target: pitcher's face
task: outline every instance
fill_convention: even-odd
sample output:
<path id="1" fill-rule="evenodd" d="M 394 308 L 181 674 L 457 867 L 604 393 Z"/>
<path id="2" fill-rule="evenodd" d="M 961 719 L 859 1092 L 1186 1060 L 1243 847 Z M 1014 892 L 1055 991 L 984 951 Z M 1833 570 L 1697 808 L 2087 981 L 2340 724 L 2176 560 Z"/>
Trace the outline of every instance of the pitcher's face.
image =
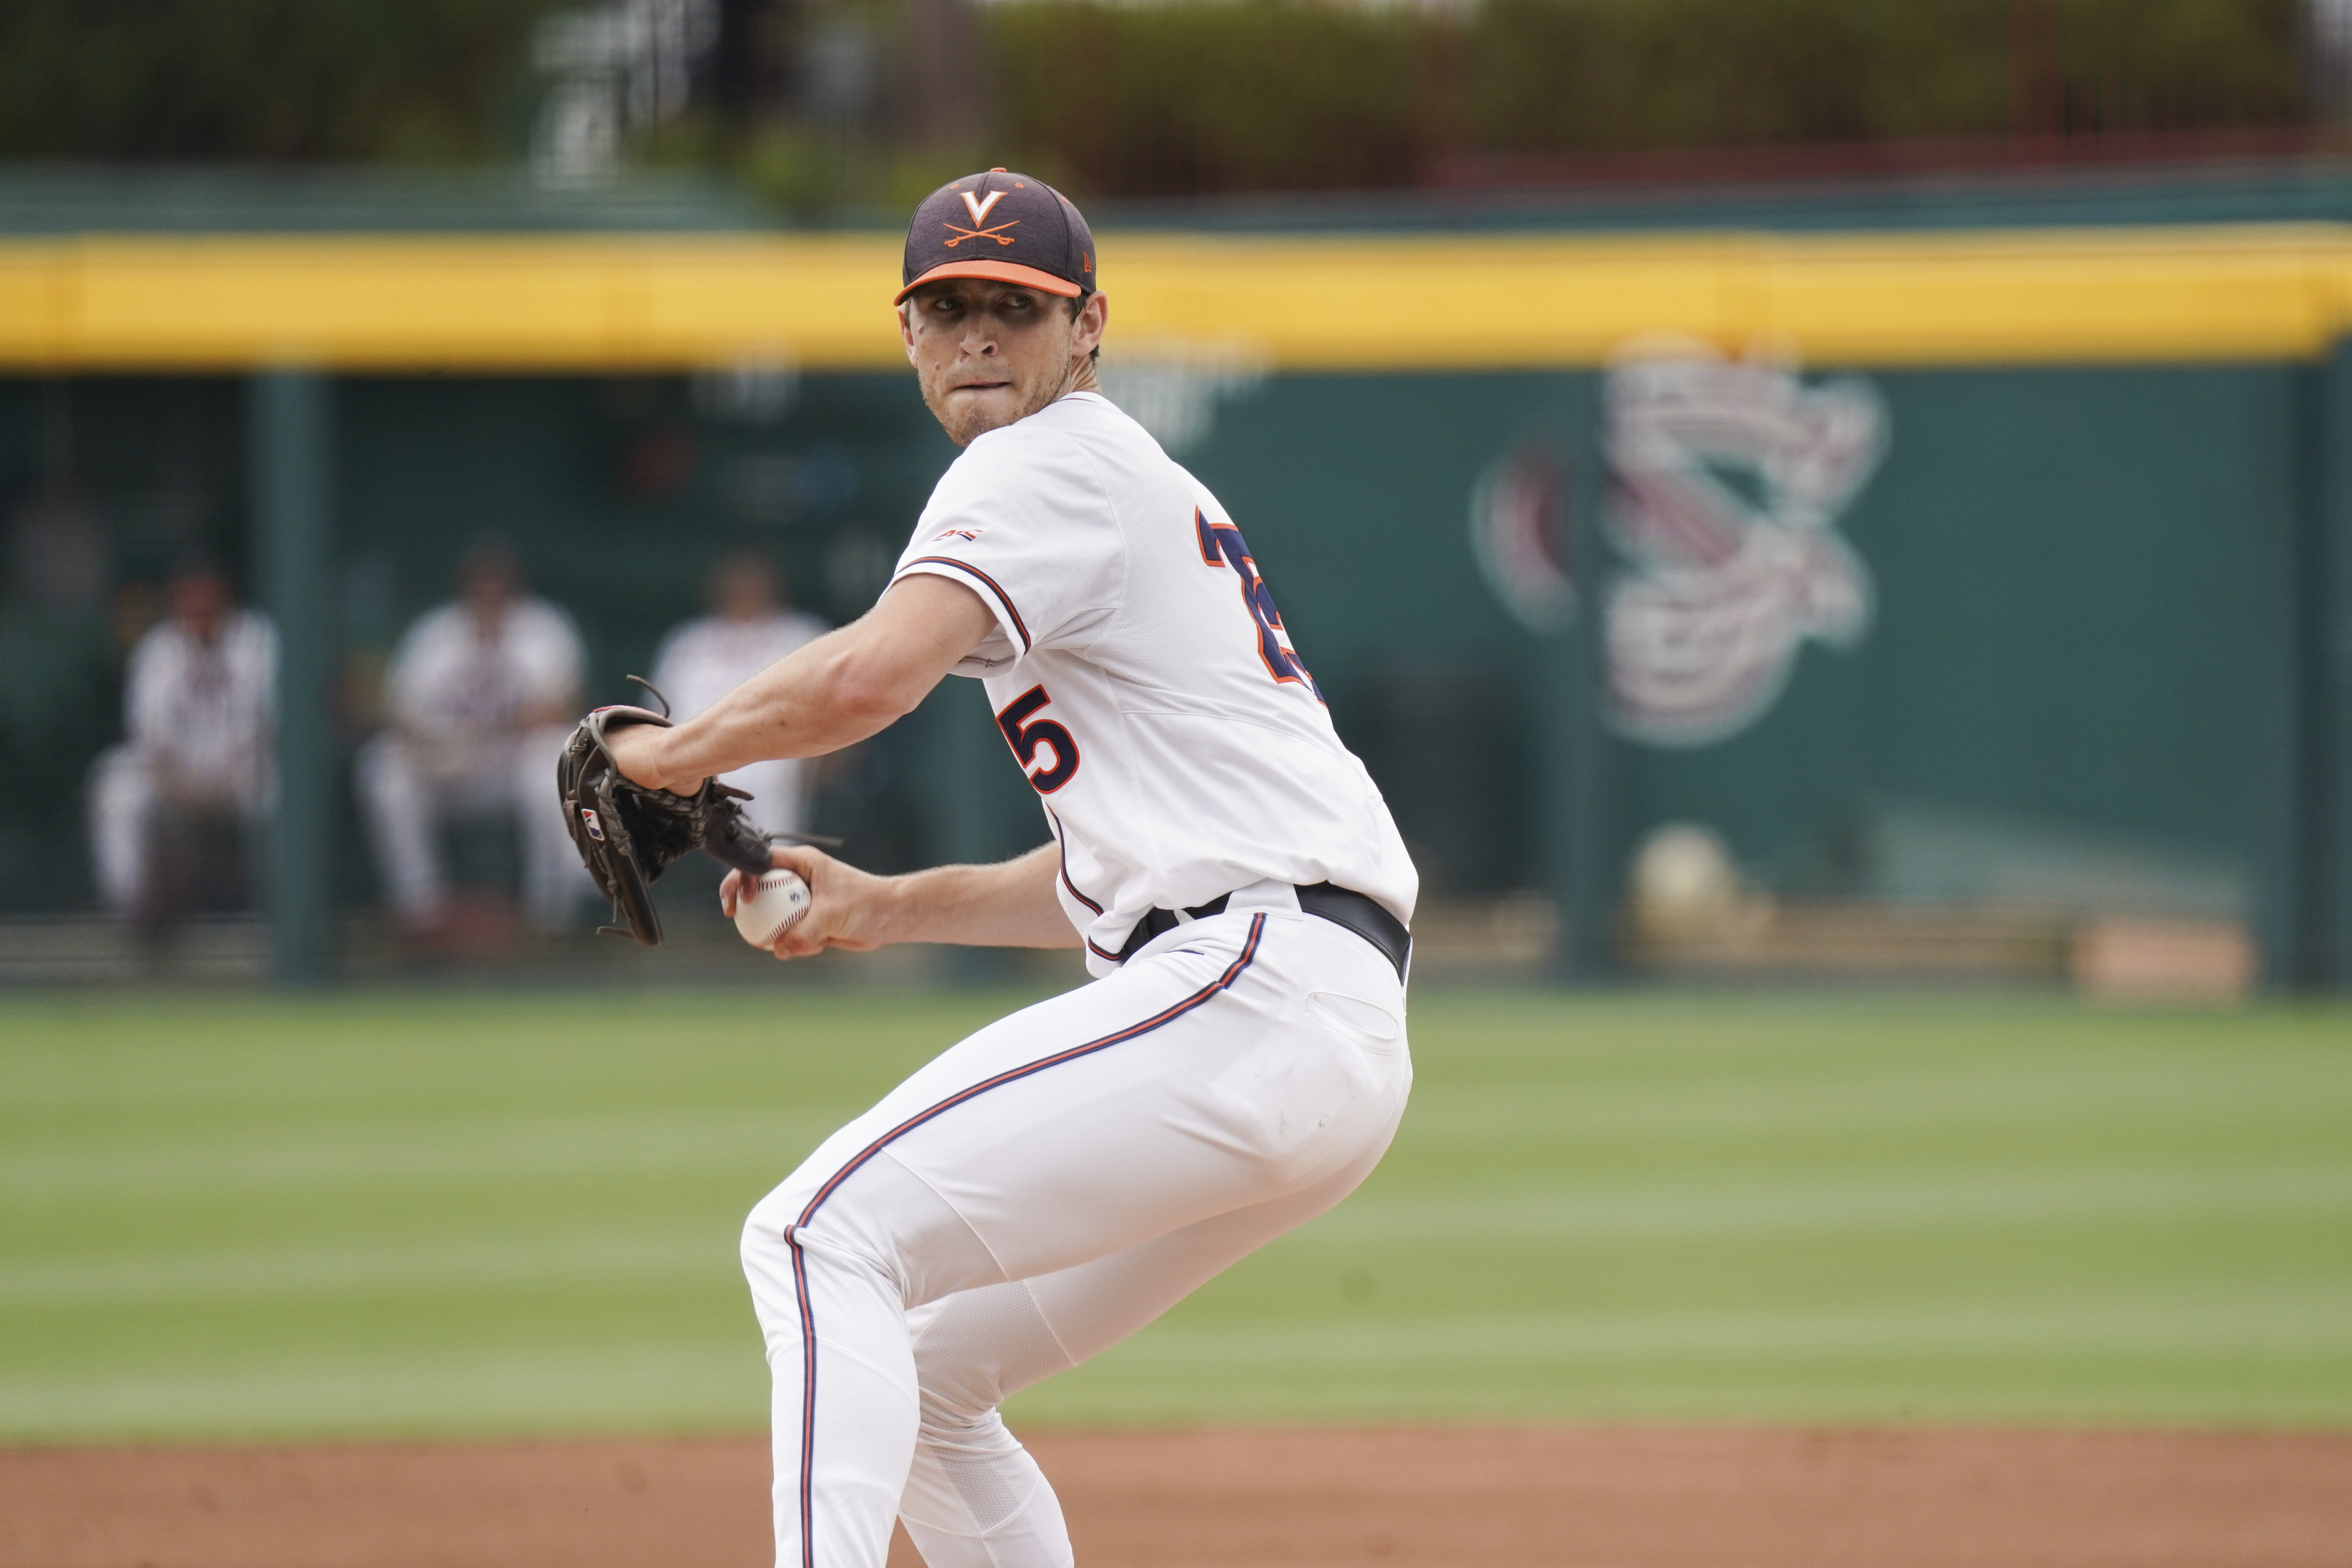
<path id="1" fill-rule="evenodd" d="M 1100 293 L 1092 294 L 1074 313 L 1070 300 L 1030 287 L 985 279 L 952 279 L 924 286 L 909 296 L 900 312 L 904 344 L 928 406 L 957 446 L 1034 413 L 1077 386 L 1102 332 L 1108 311 Z"/>

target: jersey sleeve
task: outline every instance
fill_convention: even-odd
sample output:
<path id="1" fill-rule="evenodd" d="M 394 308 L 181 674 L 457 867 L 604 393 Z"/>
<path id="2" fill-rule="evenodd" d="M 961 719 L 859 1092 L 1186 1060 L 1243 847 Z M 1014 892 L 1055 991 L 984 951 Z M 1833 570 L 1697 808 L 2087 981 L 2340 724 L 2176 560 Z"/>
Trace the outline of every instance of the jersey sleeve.
<path id="1" fill-rule="evenodd" d="M 125 686 L 125 734 L 134 748 L 150 752 L 168 747 L 170 737 L 171 685 L 178 661 L 173 633 L 168 621 L 148 630 L 135 645 L 127 668 Z"/>
<path id="2" fill-rule="evenodd" d="M 443 655 L 447 640 L 444 629 L 449 618 L 446 608 L 438 608 L 424 613 L 404 632 L 390 656 L 383 679 L 385 706 L 391 717 L 402 724 L 423 731 L 436 728 L 440 717 L 438 700 L 442 668 L 449 662 Z"/>
<path id="3" fill-rule="evenodd" d="M 677 695 L 688 677 L 691 661 L 688 655 L 694 631 L 701 623 L 690 620 L 673 626 L 665 634 L 657 646 L 652 663 L 650 679 L 677 708 L 680 718 L 693 716 L 684 710 L 685 700 Z"/>
<path id="4" fill-rule="evenodd" d="M 973 588 L 996 618 L 1004 647 L 981 649 L 1019 659 L 1040 647 L 1081 648 L 1089 644 L 1117 611 L 1125 588 L 1126 552 L 1118 518 L 1089 458 L 1078 444 L 1064 436 L 1008 439 L 1024 433 L 1016 426 L 981 438 L 943 476 L 893 574 L 893 583 L 913 574 L 935 574 Z"/>
<path id="5" fill-rule="evenodd" d="M 583 641 L 569 614 L 545 600 L 532 600 L 516 607 L 509 645 L 518 684 L 531 707 L 557 706 L 578 700 L 584 679 L 585 655 Z"/>

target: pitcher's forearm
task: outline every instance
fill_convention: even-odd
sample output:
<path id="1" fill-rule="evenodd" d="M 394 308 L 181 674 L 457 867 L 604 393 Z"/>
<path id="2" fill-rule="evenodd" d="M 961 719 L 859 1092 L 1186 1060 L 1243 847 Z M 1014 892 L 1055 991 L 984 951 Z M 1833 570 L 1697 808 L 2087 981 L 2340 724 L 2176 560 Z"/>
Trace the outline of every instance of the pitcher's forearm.
<path id="1" fill-rule="evenodd" d="M 651 754 L 662 784 L 687 784 L 765 760 L 818 756 L 847 747 L 877 733 L 921 700 L 919 692 L 902 706 L 905 694 L 856 680 L 853 668 L 858 653 L 847 627 L 809 644 L 741 683 L 693 720 L 660 734 Z"/>
<path id="2" fill-rule="evenodd" d="M 916 707 L 937 683 L 994 627 L 993 616 L 972 590 L 936 575 L 916 575 L 897 583 L 862 619 L 816 639 L 741 683 L 702 714 L 670 730 L 639 725 L 612 737 L 614 762 L 628 778 L 641 784 L 691 792 L 702 779 L 761 761 L 820 756 L 869 738 Z"/>
<path id="3" fill-rule="evenodd" d="M 878 897 L 874 935 L 882 943 L 919 942 L 982 946 L 1066 948 L 1078 945 L 1079 941 L 1054 891 L 1059 861 L 1057 846 L 1049 843 L 1016 859 L 993 865 L 959 865 L 936 868 L 887 879 Z"/>

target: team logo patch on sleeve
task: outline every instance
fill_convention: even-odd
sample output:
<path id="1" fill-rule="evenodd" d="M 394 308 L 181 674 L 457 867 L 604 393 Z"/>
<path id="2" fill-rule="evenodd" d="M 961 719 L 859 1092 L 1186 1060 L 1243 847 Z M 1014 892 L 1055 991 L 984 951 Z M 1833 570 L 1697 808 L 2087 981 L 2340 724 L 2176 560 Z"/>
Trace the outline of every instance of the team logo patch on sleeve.
<path id="1" fill-rule="evenodd" d="M 959 539 L 968 542 L 976 542 L 984 530 L 977 530 L 951 529 L 935 536 L 934 542 L 952 539 Z"/>
<path id="2" fill-rule="evenodd" d="M 604 841 L 605 837 L 602 829 L 597 813 L 591 808 L 582 807 L 579 811 L 586 830 L 592 838 L 600 843 Z"/>

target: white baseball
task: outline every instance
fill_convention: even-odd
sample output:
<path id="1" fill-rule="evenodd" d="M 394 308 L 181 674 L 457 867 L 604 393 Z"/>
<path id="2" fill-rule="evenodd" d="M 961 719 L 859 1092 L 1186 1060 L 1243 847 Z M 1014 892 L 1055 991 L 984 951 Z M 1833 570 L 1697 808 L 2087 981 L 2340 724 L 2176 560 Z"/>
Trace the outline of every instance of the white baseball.
<path id="1" fill-rule="evenodd" d="M 761 877 L 755 890 L 738 896 L 734 921 L 745 942 L 757 948 L 767 949 L 786 931 L 807 912 L 811 893 L 804 880 L 791 869 L 772 868 Z"/>

